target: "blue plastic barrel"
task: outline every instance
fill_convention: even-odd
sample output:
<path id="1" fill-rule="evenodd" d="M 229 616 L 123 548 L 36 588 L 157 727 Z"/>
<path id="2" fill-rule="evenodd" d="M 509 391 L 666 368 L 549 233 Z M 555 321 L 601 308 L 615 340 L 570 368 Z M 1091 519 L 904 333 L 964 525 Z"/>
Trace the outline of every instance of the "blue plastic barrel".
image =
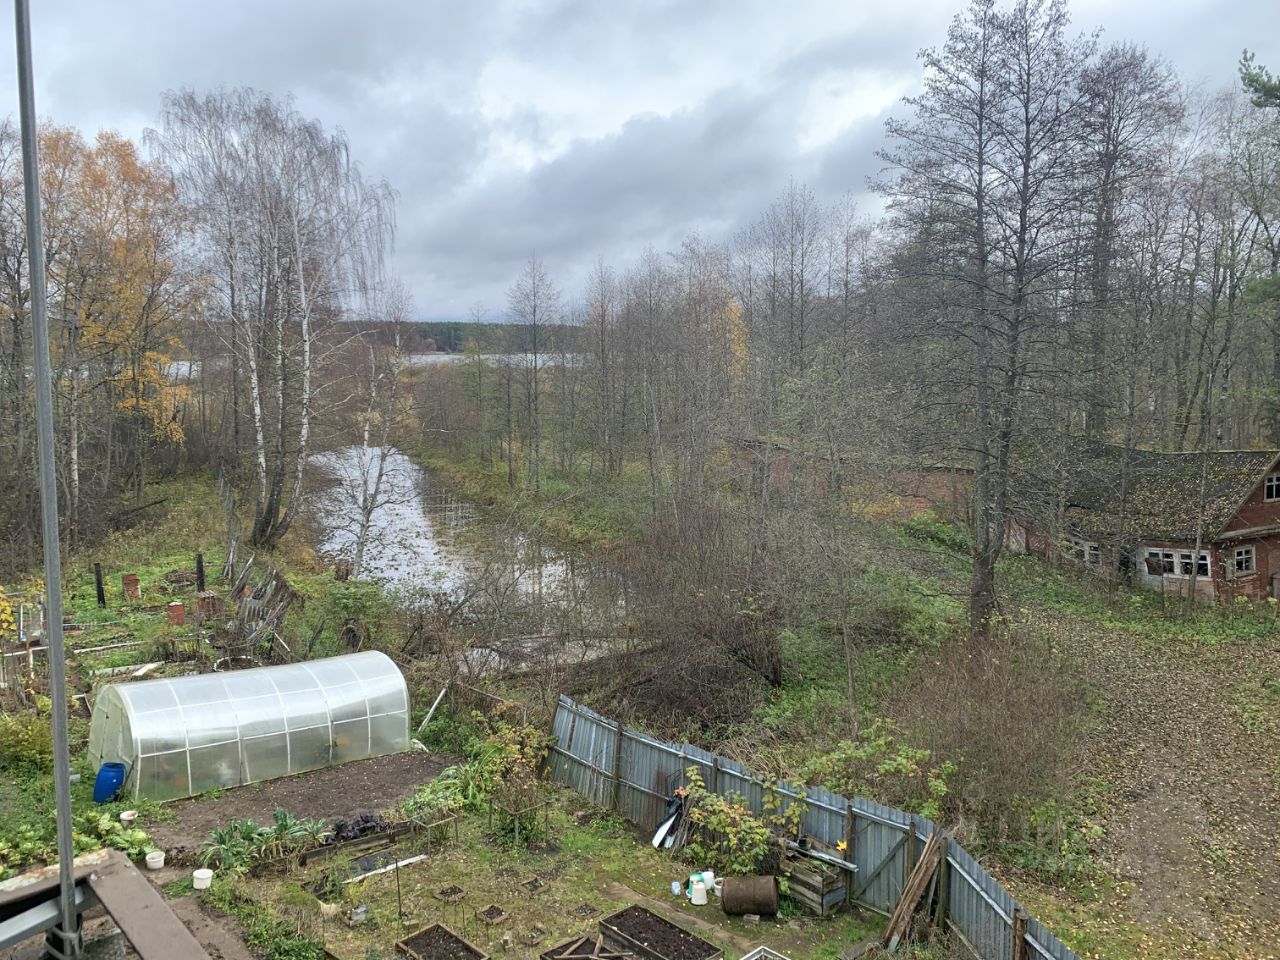
<path id="1" fill-rule="evenodd" d="M 126 777 L 126 764 L 119 762 L 106 762 L 101 765 L 95 780 L 93 795 L 93 799 L 96 803 L 103 804 L 113 800 L 123 785 Z"/>

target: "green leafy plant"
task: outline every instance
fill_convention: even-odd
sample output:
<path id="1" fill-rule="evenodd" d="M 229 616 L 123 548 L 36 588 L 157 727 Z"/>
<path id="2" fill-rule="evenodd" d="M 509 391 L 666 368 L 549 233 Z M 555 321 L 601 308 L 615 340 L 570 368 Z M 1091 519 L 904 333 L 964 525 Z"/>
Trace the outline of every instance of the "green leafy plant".
<path id="1" fill-rule="evenodd" d="M 687 772 L 687 794 L 685 802 L 691 829 L 689 841 L 685 849 L 694 861 L 711 865 L 720 875 L 746 875 L 758 873 L 773 843 L 773 835 L 768 825 L 752 813 L 744 798 L 736 792 L 723 796 L 710 792 L 705 786 L 697 767 L 690 767 Z"/>
<path id="2" fill-rule="evenodd" d="M 868 796 L 894 803 L 934 820 L 942 818 L 950 791 L 949 782 L 959 770 L 954 762 L 932 763 L 932 752 L 902 742 L 900 729 L 890 721 L 879 720 L 860 732 L 855 740 L 842 740 L 833 749 L 802 764 L 800 772 L 805 779 L 847 796 Z"/>
<path id="3" fill-rule="evenodd" d="M 73 818 L 73 838 L 75 850 L 79 853 L 107 847 L 118 849 L 132 859 L 138 859 L 154 848 L 150 836 L 143 830 L 136 828 L 127 828 L 108 812 L 83 814 Z"/>
<path id="4" fill-rule="evenodd" d="M 243 875 L 258 862 L 276 859 L 319 846 L 328 832 L 322 821 L 295 818 L 284 809 L 277 807 L 273 812 L 273 823 L 268 826 L 260 825 L 253 820 L 232 818 L 224 828 L 214 828 L 199 857 L 205 866 L 215 866 L 231 875 Z"/>
<path id="5" fill-rule="evenodd" d="M 502 785 L 514 781 L 537 781 L 542 763 L 554 738 L 532 725 L 510 723 L 499 716 L 487 719 L 473 713 L 467 726 L 475 733 L 460 747 L 467 757 L 465 762 L 447 767 L 430 783 L 418 788 L 401 806 L 406 815 L 419 818 L 433 814 L 449 814 L 465 809 L 478 812 L 483 809 L 489 797 Z"/>
<path id="6" fill-rule="evenodd" d="M 1100 872 L 1094 853 L 1105 832 L 1103 827 L 1080 806 L 1061 803 L 1053 799 L 1030 806 L 1025 812 L 1022 836 L 999 845 L 1002 855 L 1011 863 L 1025 870 L 1043 881 L 1061 885 L 1080 893 L 1099 882 Z"/>

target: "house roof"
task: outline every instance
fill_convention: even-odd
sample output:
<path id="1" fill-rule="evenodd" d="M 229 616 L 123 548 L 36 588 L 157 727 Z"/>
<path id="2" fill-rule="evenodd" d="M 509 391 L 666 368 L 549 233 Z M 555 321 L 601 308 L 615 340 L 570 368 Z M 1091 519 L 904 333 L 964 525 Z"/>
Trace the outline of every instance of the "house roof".
<path id="1" fill-rule="evenodd" d="M 1218 539 L 1252 492 L 1280 458 L 1280 450 L 1191 452 L 1175 453 L 1130 449 L 1109 444 L 1069 444 L 1070 454 L 1058 469 L 1059 482 L 1049 484 L 1031 475 L 1021 483 L 1019 501 L 1038 513 L 1060 503 L 1066 522 L 1080 533 L 1103 539 L 1194 540 L 1200 519 L 1202 473 L 1204 482 L 1203 541 Z"/>

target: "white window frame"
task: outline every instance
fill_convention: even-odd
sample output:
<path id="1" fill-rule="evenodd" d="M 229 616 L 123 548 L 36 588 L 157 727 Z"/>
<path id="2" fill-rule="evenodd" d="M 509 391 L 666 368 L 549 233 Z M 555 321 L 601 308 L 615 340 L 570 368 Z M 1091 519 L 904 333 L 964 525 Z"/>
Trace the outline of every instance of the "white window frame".
<path id="1" fill-rule="evenodd" d="M 1145 551 L 1145 559 L 1159 559 L 1162 573 L 1146 575 L 1154 576 L 1190 579 L 1190 572 L 1183 572 L 1184 566 L 1189 571 L 1194 551 L 1147 547 Z M 1199 568 L 1196 573 L 1197 579 L 1208 579 L 1211 575 L 1211 560 L 1209 552 L 1201 550 Z"/>
<path id="2" fill-rule="evenodd" d="M 1073 558 L 1086 566 L 1099 566 L 1101 562 L 1100 546 L 1097 542 L 1086 541 L 1072 536 L 1069 541 Z"/>
<path id="3" fill-rule="evenodd" d="M 1252 546 L 1235 548 L 1233 572 L 1235 576 L 1251 575 L 1257 572 L 1256 555 L 1256 548 Z"/>
<path id="4" fill-rule="evenodd" d="M 1177 551 L 1177 567 L 1179 576 L 1188 578 L 1192 575 L 1190 570 L 1192 558 L 1194 551 Z M 1198 578 L 1209 578 L 1211 569 L 1208 553 L 1202 551 L 1199 555 L 1199 565 L 1194 575 Z"/>
<path id="5" fill-rule="evenodd" d="M 1264 481 L 1264 500 L 1268 502 L 1280 501 L 1280 473 L 1268 474 Z"/>

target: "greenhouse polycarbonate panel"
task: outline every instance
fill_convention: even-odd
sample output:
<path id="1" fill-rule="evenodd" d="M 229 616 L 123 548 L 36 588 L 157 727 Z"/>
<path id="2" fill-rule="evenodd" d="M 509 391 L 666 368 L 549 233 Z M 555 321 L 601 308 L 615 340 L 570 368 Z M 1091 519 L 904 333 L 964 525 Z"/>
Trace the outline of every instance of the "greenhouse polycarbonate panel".
<path id="1" fill-rule="evenodd" d="M 408 696 L 403 678 L 394 663 L 382 653 L 369 651 L 342 657 L 241 671 L 108 685 L 99 694 L 91 721 L 90 754 L 95 765 L 115 759 L 129 766 L 129 788 L 134 795 L 166 800 L 403 750 L 408 746 Z"/>

